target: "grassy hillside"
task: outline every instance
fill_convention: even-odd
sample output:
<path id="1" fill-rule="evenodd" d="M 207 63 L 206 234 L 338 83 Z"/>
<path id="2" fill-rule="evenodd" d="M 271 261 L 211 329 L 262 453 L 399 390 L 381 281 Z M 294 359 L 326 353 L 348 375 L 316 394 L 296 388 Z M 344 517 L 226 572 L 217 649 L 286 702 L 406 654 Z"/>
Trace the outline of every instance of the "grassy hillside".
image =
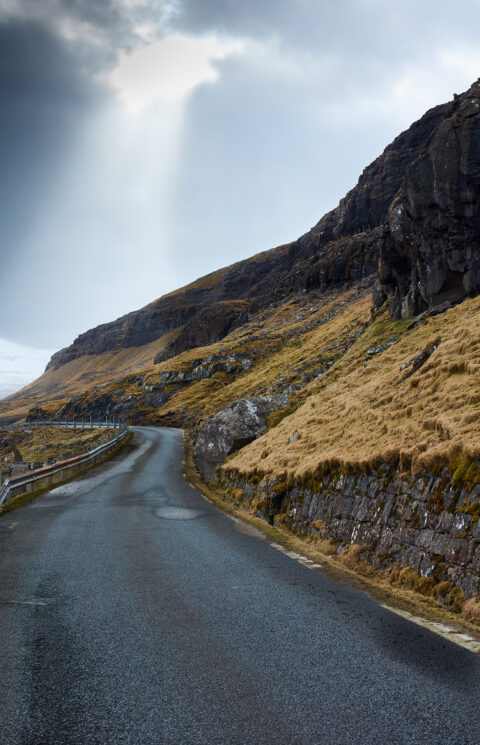
<path id="1" fill-rule="evenodd" d="M 480 298 L 467 300 L 445 312 L 413 323 L 409 321 L 392 322 L 386 312 L 379 313 L 365 332 L 320 380 L 309 384 L 303 394 L 306 399 L 302 405 L 259 439 L 242 450 L 223 467 L 246 474 L 253 471 L 273 477 L 286 473 L 301 477 L 318 472 L 325 465 L 378 465 L 386 463 L 414 473 L 457 458 L 462 454 L 468 459 L 480 458 L 480 330 L 479 323 Z"/>
<path id="2" fill-rule="evenodd" d="M 304 478 L 329 464 L 365 466 L 386 463 L 414 473 L 463 456 L 471 459 L 480 455 L 480 436 L 477 425 L 480 414 L 480 331 L 478 325 L 480 298 L 470 299 L 438 315 L 424 317 L 417 322 L 392 322 L 385 310 L 370 318 L 371 297 L 369 291 L 358 287 L 340 294 L 311 294 L 288 299 L 283 305 L 259 312 L 220 342 L 190 350 L 153 366 L 153 357 L 164 340 L 126 350 L 82 357 L 57 370 L 51 370 L 17 396 L 0 404 L 0 416 L 23 417 L 31 405 L 40 405 L 52 414 L 69 400 L 88 408 L 106 400 L 125 407 L 125 418 L 135 421 L 184 425 L 195 430 L 202 420 L 247 395 L 283 395 L 286 402 L 270 415 L 268 432 L 228 461 L 224 468 L 247 474 L 254 471 L 274 478 L 285 473 Z M 152 388 L 163 398 L 153 406 L 147 395 Z M 199 380 L 192 374 L 204 370 Z"/>
<path id="3" fill-rule="evenodd" d="M 219 342 L 207 346 L 190 349 L 172 358 L 154 365 L 153 360 L 160 346 L 168 342 L 167 338 L 143 346 L 77 358 L 56 370 L 50 369 L 39 379 L 19 393 L 0 403 L 0 418 L 23 418 L 32 406 L 40 406 L 52 415 L 71 400 L 90 408 L 107 399 L 114 406 L 124 407 L 123 416 L 132 421 L 197 425 L 199 421 L 221 409 L 233 400 L 249 394 L 287 394 L 295 402 L 300 400 L 309 381 L 322 375 L 364 330 L 370 314 L 370 297 L 368 289 L 360 286 L 339 294 L 311 293 L 288 299 L 281 305 L 259 312 Z M 184 374 L 187 378 L 196 369 L 205 369 L 204 378 L 185 383 L 178 379 Z M 165 399 L 152 403 L 151 389 Z M 171 372 L 173 379 L 161 382 Z"/>
<path id="4" fill-rule="evenodd" d="M 0 418 L 4 416 L 12 419 L 24 417 L 32 406 L 41 405 L 52 415 L 73 396 L 81 394 L 95 386 L 100 387 L 117 378 L 145 370 L 152 366 L 154 357 L 170 340 L 179 330 L 175 330 L 155 341 L 144 345 L 101 354 L 84 355 L 69 362 L 57 369 L 50 368 L 39 378 L 18 392 L 0 402 Z"/>

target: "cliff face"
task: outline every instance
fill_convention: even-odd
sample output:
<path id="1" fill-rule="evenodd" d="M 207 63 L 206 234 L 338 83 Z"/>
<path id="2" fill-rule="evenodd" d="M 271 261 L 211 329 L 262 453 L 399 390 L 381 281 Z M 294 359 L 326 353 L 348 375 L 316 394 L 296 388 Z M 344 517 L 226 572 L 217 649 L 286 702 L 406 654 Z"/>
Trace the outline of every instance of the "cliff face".
<path id="1" fill-rule="evenodd" d="M 407 130 L 398 136 L 375 161 L 365 168 L 357 184 L 340 202 L 337 208 L 326 214 L 310 232 L 303 237 L 302 242 L 325 242 L 366 230 L 382 224 L 387 214 L 388 209 L 400 186 L 408 169 L 428 143 L 433 133 L 447 116 L 451 115 L 454 103 L 445 103 L 429 110 Z"/>
<path id="2" fill-rule="evenodd" d="M 158 356 L 157 361 L 163 360 L 190 348 L 222 339 L 231 329 L 242 323 L 250 311 L 258 310 L 302 290 L 340 288 L 374 274 L 377 269 L 381 237 L 380 227 L 385 220 L 389 206 L 400 186 L 408 168 L 425 148 L 435 130 L 452 111 L 453 104 L 444 104 L 429 111 L 391 144 L 362 174 L 357 185 L 341 201 L 337 208 L 325 215 L 315 227 L 293 243 L 270 250 L 216 272 L 115 321 L 97 327 L 79 336 L 72 345 L 56 353 L 47 367 L 55 369 L 78 357 L 147 344 L 176 329 L 179 333 Z M 235 305 L 229 308 L 227 302 L 245 300 L 246 308 Z"/>
<path id="3" fill-rule="evenodd" d="M 480 291 L 480 80 L 465 93 L 456 97 L 450 108 L 449 114 L 439 126 L 425 149 L 407 170 L 404 180 L 389 209 L 381 246 L 379 280 L 376 295 L 376 306 L 380 305 L 387 299 L 391 300 L 391 313 L 394 318 L 409 317 L 446 302 L 456 302 Z"/>

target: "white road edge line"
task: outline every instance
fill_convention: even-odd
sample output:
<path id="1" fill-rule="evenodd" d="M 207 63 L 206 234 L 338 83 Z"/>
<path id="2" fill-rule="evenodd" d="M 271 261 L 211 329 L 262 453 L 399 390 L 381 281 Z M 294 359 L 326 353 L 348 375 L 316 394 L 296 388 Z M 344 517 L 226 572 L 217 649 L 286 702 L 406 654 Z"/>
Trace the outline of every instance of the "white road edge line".
<path id="1" fill-rule="evenodd" d="M 480 642 L 467 634 L 460 632 L 453 628 L 439 622 L 435 622 L 383 603 L 379 604 L 384 608 L 420 626 L 428 629 L 448 640 L 476 654 L 480 654 Z M 308 568 L 313 569 L 323 569 L 321 564 L 314 563 L 310 560 L 293 551 L 288 550 L 279 544 L 270 541 L 271 546 L 293 559 L 298 561 Z"/>
<path id="2" fill-rule="evenodd" d="M 386 604 L 380 603 L 382 607 L 418 625 L 428 629 L 456 644 L 476 654 L 480 654 L 480 642 L 469 636 L 443 624 L 431 621 Z M 298 553 L 287 549 L 275 542 L 269 541 L 270 545 L 275 549 L 295 560 L 310 569 L 323 569 L 322 565 L 314 562 Z M 206 496 L 199 492 L 207 502 L 211 502 Z M 195 486 L 189 485 L 196 491 Z"/>
<path id="3" fill-rule="evenodd" d="M 270 545 L 274 548 L 280 551 L 291 558 L 301 563 L 308 568 L 312 569 L 317 568 L 323 568 L 321 564 L 313 562 L 314 561 L 294 551 L 285 548 L 279 544 L 270 541 Z"/>
<path id="4" fill-rule="evenodd" d="M 439 622 L 434 622 L 411 613 L 382 603 L 382 607 L 420 626 L 428 629 L 448 640 L 457 644 L 476 654 L 480 654 L 480 642 L 466 634 L 444 624 Z"/>

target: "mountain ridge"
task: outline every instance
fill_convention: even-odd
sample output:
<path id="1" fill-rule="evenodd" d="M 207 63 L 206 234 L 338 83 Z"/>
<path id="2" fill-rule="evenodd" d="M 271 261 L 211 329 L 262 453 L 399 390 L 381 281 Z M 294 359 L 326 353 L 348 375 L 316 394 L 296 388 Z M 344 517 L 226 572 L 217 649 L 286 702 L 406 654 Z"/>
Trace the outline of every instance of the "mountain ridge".
<path id="1" fill-rule="evenodd" d="M 210 336 L 212 342 L 217 341 L 238 325 L 250 310 L 257 310 L 299 289 L 341 287 L 376 272 L 380 248 L 380 236 L 371 232 L 377 230 L 386 218 L 389 206 L 399 187 L 409 165 L 419 156 L 435 129 L 452 110 L 453 101 L 430 109 L 392 142 L 362 173 L 357 183 L 340 202 L 338 206 L 322 217 L 316 225 L 295 241 L 263 252 L 211 273 L 193 282 L 109 323 L 102 324 L 82 334 L 69 346 L 55 353 L 47 366 L 54 369 L 77 357 L 145 344 L 187 324 L 189 328 L 177 345 L 171 345 L 173 354 L 202 343 L 201 330 L 205 317 L 196 317 L 216 303 L 232 300 L 249 301 L 249 309 L 229 314 L 228 323 L 219 323 L 222 307 L 215 313 Z M 355 234 L 361 233 L 364 237 L 353 241 Z"/>

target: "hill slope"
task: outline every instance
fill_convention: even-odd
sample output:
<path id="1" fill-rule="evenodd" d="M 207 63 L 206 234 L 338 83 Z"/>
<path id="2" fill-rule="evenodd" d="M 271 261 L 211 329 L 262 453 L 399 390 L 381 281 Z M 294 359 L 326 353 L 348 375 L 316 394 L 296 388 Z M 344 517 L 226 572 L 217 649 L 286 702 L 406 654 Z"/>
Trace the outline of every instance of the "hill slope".
<path id="1" fill-rule="evenodd" d="M 345 352 L 357 339 L 343 339 L 353 322 L 348 308 L 360 302 L 354 334 L 363 333 L 368 323 L 369 291 L 373 284 L 380 256 L 380 269 L 374 292 L 375 307 L 390 299 L 390 309 L 394 318 L 475 292 L 476 217 L 470 225 L 465 215 L 475 215 L 480 200 L 477 190 L 478 159 L 479 83 L 453 101 L 433 108 L 401 135 L 363 172 L 355 188 L 311 230 L 296 241 L 262 253 L 211 274 L 113 322 L 92 329 L 53 356 L 43 377 L 0 404 L 0 417 L 12 419 L 26 414 L 31 407 L 42 407 L 50 415 L 122 416 L 132 420 L 186 424 L 196 433 L 204 419 L 245 395 L 276 395 L 269 407 L 280 408 L 281 395 L 290 406 L 311 393 L 310 381 L 336 363 L 339 349 Z M 339 337 L 335 353 L 328 353 L 318 330 L 334 319 Z M 443 243 L 439 251 L 422 256 L 432 224 Z M 448 152 L 448 169 L 440 168 L 443 151 Z M 459 247 L 462 236 L 469 241 L 462 254 Z M 462 291 L 456 277 L 462 265 Z M 417 281 L 422 271 L 427 278 L 425 285 Z M 279 380 L 275 385 L 270 371 L 275 370 Z M 291 355 L 291 345 L 297 345 L 298 353 Z"/>

